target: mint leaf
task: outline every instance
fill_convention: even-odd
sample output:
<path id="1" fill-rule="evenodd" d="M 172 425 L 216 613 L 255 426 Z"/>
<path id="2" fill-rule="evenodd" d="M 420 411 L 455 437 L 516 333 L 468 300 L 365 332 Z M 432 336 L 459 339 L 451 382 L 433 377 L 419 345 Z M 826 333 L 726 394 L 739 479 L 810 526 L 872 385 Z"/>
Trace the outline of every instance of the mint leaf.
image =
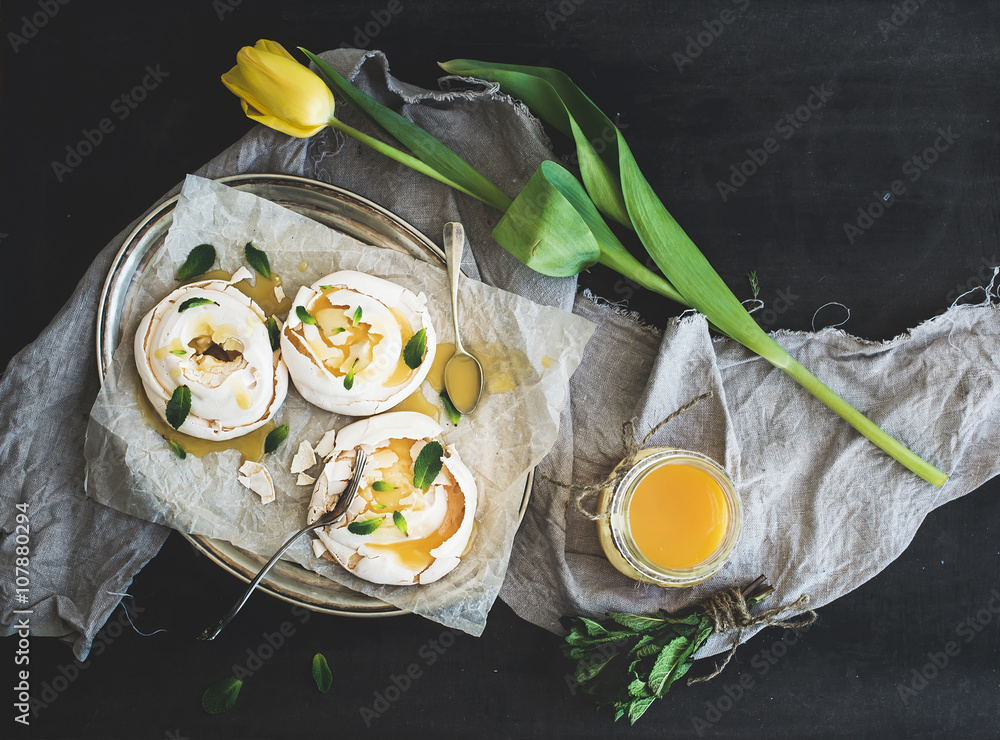
<path id="1" fill-rule="evenodd" d="M 393 521 L 398 530 L 408 537 L 408 530 L 407 523 L 403 514 L 398 510 L 393 511 Z"/>
<path id="2" fill-rule="evenodd" d="M 403 357 L 405 364 L 411 369 L 416 369 L 422 362 L 424 357 L 426 346 L 426 329 L 421 329 L 410 338 L 404 348 Z"/>
<path id="3" fill-rule="evenodd" d="M 440 396 L 445 409 L 451 423 L 457 426 L 461 418 L 462 414 L 455 408 L 445 390 L 441 390 Z"/>
<path id="4" fill-rule="evenodd" d="M 179 429 L 186 419 L 191 409 L 192 398 L 190 388 L 185 385 L 174 389 L 170 400 L 166 402 L 165 415 L 166 421 L 175 429 Z"/>
<path id="5" fill-rule="evenodd" d="M 637 631 L 649 630 L 657 628 L 665 624 L 664 618 L 657 615 L 657 614 L 641 615 L 626 613 L 612 613 L 607 613 L 609 617 L 619 624 L 630 629 Z"/>
<path id="6" fill-rule="evenodd" d="M 216 259 L 216 252 L 214 248 L 211 244 L 201 244 L 192 249 L 189 253 L 185 261 L 174 278 L 179 281 L 186 281 L 203 274 L 213 265 Z"/>
<path id="7" fill-rule="evenodd" d="M 244 252 L 247 263 L 264 278 L 271 279 L 272 275 L 268 258 L 265 252 L 254 247 L 252 242 L 248 242 L 245 246 Z"/>
<path id="8" fill-rule="evenodd" d="M 372 485 L 372 490 L 379 492 L 386 492 L 397 489 L 395 488 L 397 487 L 383 480 L 378 480 L 380 481 L 375 481 Z"/>
<path id="9" fill-rule="evenodd" d="M 317 321 L 305 307 L 300 305 L 296 307 L 296 314 L 302 323 L 312 325 L 316 325 Z"/>
<path id="10" fill-rule="evenodd" d="M 209 687 L 203 694 L 201 703 L 204 710 L 210 714 L 218 714 L 228 711 L 234 706 L 243 682 L 232 677 L 228 677 Z"/>
<path id="11" fill-rule="evenodd" d="M 413 485 L 422 490 L 427 490 L 439 474 L 442 466 L 443 447 L 438 441 L 431 441 L 422 448 L 414 464 L 413 471 Z"/>
<path id="12" fill-rule="evenodd" d="M 383 520 L 380 516 L 362 521 L 355 521 L 348 524 L 347 529 L 350 533 L 361 536 L 370 535 L 382 525 Z"/>
<path id="13" fill-rule="evenodd" d="M 358 306 L 354 312 L 351 318 L 351 323 L 352 327 L 356 327 L 360 321 L 362 316 L 362 307 Z"/>
<path id="14" fill-rule="evenodd" d="M 264 442 L 264 450 L 265 454 L 271 453 L 278 449 L 288 436 L 290 427 L 286 424 L 277 427 L 268 433 Z"/>
<path id="15" fill-rule="evenodd" d="M 630 723 L 634 725 L 654 701 L 656 697 L 649 697 L 647 698 L 640 698 L 632 701 L 628 708 L 628 714 Z"/>
<path id="16" fill-rule="evenodd" d="M 673 682 L 672 674 L 674 674 L 680 663 L 686 658 L 688 649 L 691 644 L 689 640 L 683 637 L 678 637 L 663 647 L 649 673 L 649 688 L 656 697 L 661 698 Z"/>
<path id="17" fill-rule="evenodd" d="M 280 347 L 280 330 L 275 317 L 272 316 L 267 319 L 267 328 L 272 351 L 278 350 Z"/>
<path id="18" fill-rule="evenodd" d="M 327 660 L 323 654 L 319 653 L 314 655 L 312 662 L 312 674 L 318 690 L 323 693 L 327 693 L 330 689 L 332 685 L 332 673 L 329 667 Z"/>
<path id="19" fill-rule="evenodd" d="M 344 379 L 344 388 L 348 391 L 352 389 L 354 381 L 355 374 L 355 368 L 359 360 L 356 358 Z"/>
<path id="20" fill-rule="evenodd" d="M 178 309 L 178 313 L 182 313 L 190 308 L 209 304 L 219 306 L 216 302 L 204 297 L 196 297 L 185 300 L 181 303 Z"/>
<path id="21" fill-rule="evenodd" d="M 179 459 L 183 460 L 186 459 L 186 452 L 181 445 L 177 442 L 173 440 L 167 440 L 169 445 Z"/>

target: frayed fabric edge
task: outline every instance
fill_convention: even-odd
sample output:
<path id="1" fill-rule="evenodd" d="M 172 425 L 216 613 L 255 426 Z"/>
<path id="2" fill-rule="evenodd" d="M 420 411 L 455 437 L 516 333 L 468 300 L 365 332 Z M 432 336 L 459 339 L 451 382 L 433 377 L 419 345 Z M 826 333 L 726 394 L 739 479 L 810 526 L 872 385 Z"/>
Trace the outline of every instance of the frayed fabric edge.
<path id="1" fill-rule="evenodd" d="M 600 310 L 612 313 L 625 319 L 644 331 L 658 338 L 662 338 L 665 330 L 644 320 L 639 312 L 628 309 L 626 303 L 616 303 L 594 293 L 588 288 L 577 295 L 587 300 Z M 694 309 L 687 309 L 683 313 L 668 320 L 667 327 L 681 326 L 685 324 L 698 321 L 703 322 L 707 325 L 707 321 L 703 315 Z"/>
<path id="2" fill-rule="evenodd" d="M 814 332 L 779 329 L 769 334 L 774 338 L 804 338 L 818 336 L 834 335 L 849 339 L 867 347 L 886 349 L 910 341 L 916 333 L 946 319 L 950 320 L 953 314 L 964 311 L 985 309 L 1000 310 L 1000 305 L 997 301 L 996 296 L 986 296 L 983 301 L 977 303 L 959 304 L 954 303 L 943 312 L 922 321 L 914 327 L 906 330 L 889 339 L 883 340 L 872 340 L 853 335 L 843 329 L 832 327 L 827 327 Z M 716 342 L 725 337 L 716 337 Z"/>
<path id="3" fill-rule="evenodd" d="M 454 100 L 462 100 L 475 101 L 484 99 L 505 103 L 514 109 L 517 114 L 530 122 L 538 137 L 546 149 L 552 151 L 552 143 L 542 124 L 523 103 L 501 91 L 498 83 L 460 75 L 445 75 L 438 80 L 440 86 L 452 81 L 460 81 L 482 88 L 468 91 L 448 90 L 434 91 L 403 83 L 392 75 L 387 55 L 379 50 L 365 50 L 346 76 L 352 82 L 357 78 L 366 62 L 373 58 L 379 60 L 384 67 L 387 89 L 408 104 L 418 104 L 428 100 L 439 102 L 448 102 Z M 323 55 L 338 51 L 338 50 L 323 51 Z"/>

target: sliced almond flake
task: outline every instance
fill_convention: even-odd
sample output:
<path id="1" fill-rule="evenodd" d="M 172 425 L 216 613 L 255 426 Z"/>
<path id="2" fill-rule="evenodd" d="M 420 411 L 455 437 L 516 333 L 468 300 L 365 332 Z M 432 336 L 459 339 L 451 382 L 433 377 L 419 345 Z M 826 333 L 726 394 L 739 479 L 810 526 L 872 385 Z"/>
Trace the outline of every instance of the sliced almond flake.
<path id="1" fill-rule="evenodd" d="M 293 474 L 301 473 L 315 465 L 316 460 L 313 448 L 307 440 L 301 441 L 292 461 L 290 471 Z"/>
<path id="2" fill-rule="evenodd" d="M 300 486 L 313 484 L 315 482 L 315 478 L 303 472 L 300 472 L 297 477 L 296 484 Z"/>
<path id="3" fill-rule="evenodd" d="M 331 429 L 332 430 L 327 431 L 315 448 L 315 454 L 324 459 L 328 458 L 333 452 L 335 444 L 336 435 L 336 431 Z"/>

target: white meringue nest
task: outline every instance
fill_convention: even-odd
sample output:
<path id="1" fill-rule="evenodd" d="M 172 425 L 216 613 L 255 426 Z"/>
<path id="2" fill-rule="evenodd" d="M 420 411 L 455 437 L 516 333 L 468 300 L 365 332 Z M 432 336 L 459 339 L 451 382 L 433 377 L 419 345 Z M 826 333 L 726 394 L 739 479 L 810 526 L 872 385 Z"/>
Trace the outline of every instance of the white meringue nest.
<path id="1" fill-rule="evenodd" d="M 186 385 L 191 391 L 191 410 L 179 430 L 196 438 L 222 441 L 242 436 L 265 424 L 278 410 L 287 395 L 288 370 L 271 346 L 264 313 L 253 301 L 227 281 L 209 280 L 190 284 L 173 291 L 141 320 L 134 339 L 134 355 L 144 390 L 154 410 L 165 420 L 166 404 L 177 387 Z M 179 310 L 186 301 L 198 297 L 212 302 Z"/>
<path id="2" fill-rule="evenodd" d="M 365 416 L 386 411 L 399 403 L 419 387 L 433 363 L 436 345 L 435 332 L 423 297 L 387 280 L 353 271 L 338 271 L 298 290 L 281 335 L 281 351 L 296 389 L 309 402 L 328 411 L 354 416 Z M 421 329 L 425 330 L 425 352 L 419 365 L 413 370 L 404 363 L 403 352 L 408 340 Z M 305 309 L 317 323 L 304 323 L 299 315 L 299 308 Z M 360 319 L 353 322 L 359 308 Z"/>
<path id="3" fill-rule="evenodd" d="M 351 476 L 358 444 L 370 455 L 359 490 L 346 515 L 338 524 L 315 531 L 319 539 L 313 545 L 317 557 L 327 551 L 344 568 L 361 578 L 374 583 L 393 585 L 427 584 L 440 579 L 458 565 L 473 535 L 478 496 L 476 482 L 453 445 L 445 446 L 441 471 L 425 491 L 413 486 L 413 463 L 423 446 L 440 437 L 443 428 L 428 416 L 414 412 L 389 412 L 351 424 L 340 431 L 326 463 L 315 484 L 307 520 L 311 523 L 333 508 Z M 350 533 L 349 524 L 380 518 L 382 523 L 369 535 Z M 405 522 L 406 533 L 395 523 L 394 512 L 399 512 Z M 392 486 L 391 491 L 372 488 L 379 481 L 382 489 Z"/>

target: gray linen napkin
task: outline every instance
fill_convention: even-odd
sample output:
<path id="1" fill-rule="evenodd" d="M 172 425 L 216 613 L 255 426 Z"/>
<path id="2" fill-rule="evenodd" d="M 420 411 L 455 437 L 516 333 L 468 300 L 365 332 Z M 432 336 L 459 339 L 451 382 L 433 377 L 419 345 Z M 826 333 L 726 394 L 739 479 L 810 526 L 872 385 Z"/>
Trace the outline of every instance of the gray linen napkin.
<path id="1" fill-rule="evenodd" d="M 702 587 L 680 591 L 637 585 L 614 570 L 601 555 L 594 525 L 568 508 L 568 489 L 537 478 L 527 517 L 517 538 L 501 597 L 524 619 L 556 631 L 560 614 L 677 609 L 706 592 L 767 573 L 776 585 L 775 605 L 809 592 L 815 606 L 829 602 L 873 576 L 902 551 L 929 510 L 978 486 L 997 473 L 996 432 L 990 420 L 998 404 L 995 347 L 1000 315 L 992 305 L 956 308 L 891 343 L 866 343 L 839 332 L 777 335 L 803 362 L 886 428 L 953 476 L 940 492 L 916 478 L 883 455 L 781 373 L 730 341 L 712 340 L 701 316 L 674 321 L 661 336 L 612 307 L 576 294 L 576 280 L 547 278 L 530 271 L 491 241 L 496 212 L 332 132 L 301 142 L 259 127 L 196 173 L 206 177 L 252 172 L 292 173 L 337 184 L 381 203 L 436 240 L 446 220 L 463 220 L 472 249 L 462 259 L 466 274 L 541 303 L 576 311 L 599 325 L 574 379 L 559 438 L 540 470 L 555 480 L 584 485 L 603 479 L 623 452 L 618 427 L 636 415 L 640 435 L 690 398 L 710 389 L 715 395 L 663 429 L 651 443 L 698 449 L 726 465 L 742 493 L 745 532 L 727 568 Z M 33 511 L 75 511 L 34 522 L 39 572 L 32 584 L 35 635 L 77 632 L 76 655 L 84 657 L 94 634 L 117 603 L 117 595 L 162 543 L 163 530 L 96 505 L 82 495 L 82 431 L 97 388 L 93 357 L 71 357 L 55 340 L 69 330 L 91 335 L 99 286 L 125 231 L 100 256 L 59 318 L 12 363 L 0 385 L 0 467 L 17 474 L 0 481 L 6 532 L 13 531 L 13 503 L 27 500 Z M 323 57 L 373 96 L 430 130 L 513 196 L 550 152 L 546 135 L 523 107 L 486 85 L 446 81 L 446 92 L 429 92 L 394 80 L 381 53 L 339 50 Z M 80 583 L 71 563 L 86 561 L 105 564 L 97 578 Z M 42 382 L 33 370 L 46 356 L 59 380 Z M 337 116 L 364 131 L 372 128 L 344 105 Z M 11 632 L 13 594 L 5 590 L 3 622 Z M 44 451 L 56 444 L 68 462 L 60 468 Z M 0 543 L 0 564 L 12 561 L 10 536 Z M 715 638 L 704 654 L 723 650 L 726 641 Z"/>

